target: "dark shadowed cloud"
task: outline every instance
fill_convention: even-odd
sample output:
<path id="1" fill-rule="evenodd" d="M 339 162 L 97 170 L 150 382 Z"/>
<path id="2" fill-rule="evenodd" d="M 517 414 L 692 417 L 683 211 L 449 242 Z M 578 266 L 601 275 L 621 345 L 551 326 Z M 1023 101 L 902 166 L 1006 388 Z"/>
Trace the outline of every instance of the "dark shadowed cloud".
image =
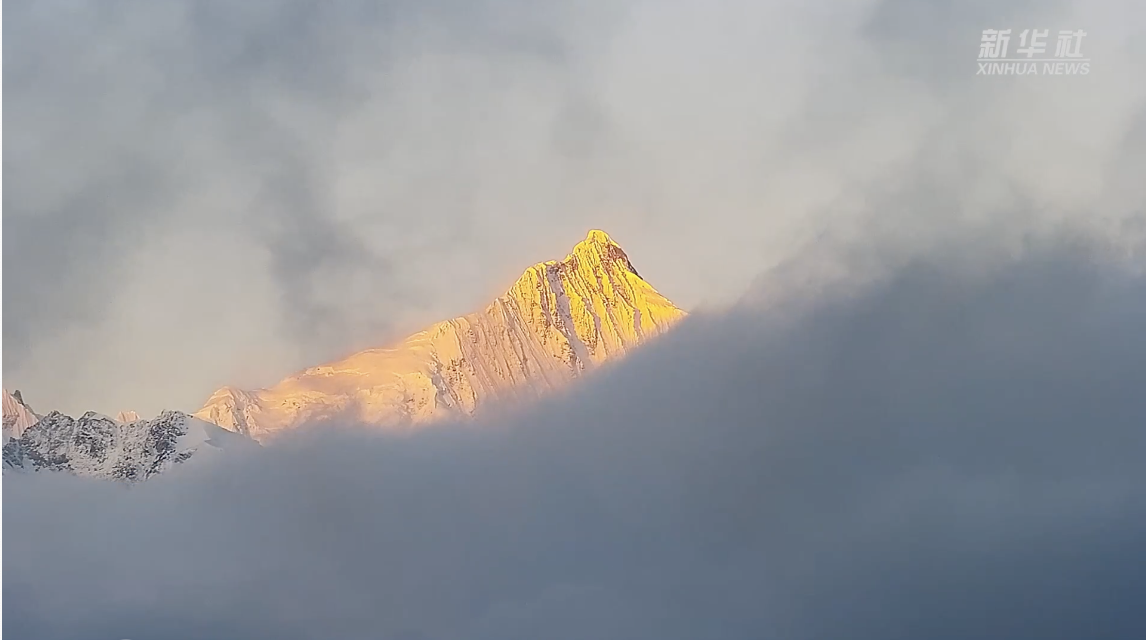
<path id="1" fill-rule="evenodd" d="M 682 328 L 565 394 L 508 418 L 485 424 L 430 428 L 408 438 L 330 428 L 212 466 L 184 469 L 131 488 L 44 474 L 5 476 L 4 632 L 12 637 L 61 638 L 755 638 L 956 639 L 975 638 L 1137 638 L 1145 634 L 1146 497 L 1143 472 L 1146 366 L 1146 282 L 1139 267 L 1103 240 L 1078 237 L 1033 242 L 1016 256 L 984 250 L 987 239 L 938 259 L 830 275 L 795 264 L 761 277 L 754 297 L 727 314 L 696 314 Z"/>

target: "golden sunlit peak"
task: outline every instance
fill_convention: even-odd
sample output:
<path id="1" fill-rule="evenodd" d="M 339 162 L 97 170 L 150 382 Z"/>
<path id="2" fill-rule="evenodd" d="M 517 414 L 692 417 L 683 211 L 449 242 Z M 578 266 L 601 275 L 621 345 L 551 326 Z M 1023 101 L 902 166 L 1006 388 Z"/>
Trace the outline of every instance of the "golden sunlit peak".
<path id="1" fill-rule="evenodd" d="M 585 239 L 577 243 L 564 261 L 568 262 L 577 259 L 591 263 L 614 260 L 620 258 L 631 268 L 623 251 L 620 247 L 605 231 L 598 229 L 591 229 L 587 234 Z"/>
<path id="2" fill-rule="evenodd" d="M 598 229 L 591 229 L 586 236 L 585 242 L 593 242 L 603 244 L 616 244 L 605 231 Z"/>
<path id="3" fill-rule="evenodd" d="M 482 407 L 532 398 L 563 385 L 610 359 L 617 358 L 669 329 L 686 315 L 639 276 L 622 249 L 603 231 L 593 228 L 563 261 L 547 261 L 530 266 L 509 290 L 484 309 L 437 324 L 387 348 L 366 350 L 340 361 L 306 369 L 267 389 L 245 391 L 225 387 L 215 394 L 194 416 L 262 441 L 306 423 L 344 415 L 357 422 L 396 429 L 441 419 L 475 415 Z"/>
<path id="4" fill-rule="evenodd" d="M 575 245 L 571 254 L 565 259 L 583 261 L 589 264 L 608 264 L 612 266 L 619 266 L 631 272 L 639 278 L 640 274 L 630 262 L 626 253 L 605 231 L 598 229 L 591 229 L 584 240 Z"/>

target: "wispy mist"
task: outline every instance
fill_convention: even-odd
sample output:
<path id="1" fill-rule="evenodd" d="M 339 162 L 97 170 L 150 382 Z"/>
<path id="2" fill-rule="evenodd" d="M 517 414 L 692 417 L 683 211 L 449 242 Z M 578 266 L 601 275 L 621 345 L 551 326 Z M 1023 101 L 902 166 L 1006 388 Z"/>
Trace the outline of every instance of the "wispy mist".
<path id="1" fill-rule="evenodd" d="M 956 237 L 985 236 L 1007 251 L 1066 225 L 1114 238 L 1140 237 L 1146 156 L 1141 6 L 1135 2 L 918 2 L 856 0 L 817 6 L 799 2 L 281 2 L 277 3 L 15 2 L 5 8 L 5 385 L 21 388 L 34 405 L 71 411 L 193 409 L 218 385 L 264 385 L 301 366 L 388 339 L 486 303 L 532 261 L 558 257 L 591 226 L 610 230 L 654 284 L 684 307 L 719 305 L 737 298 L 760 271 L 814 250 L 896 264 L 944 248 Z M 1085 28 L 1094 73 L 1078 77 L 976 78 L 974 61 L 982 28 Z"/>

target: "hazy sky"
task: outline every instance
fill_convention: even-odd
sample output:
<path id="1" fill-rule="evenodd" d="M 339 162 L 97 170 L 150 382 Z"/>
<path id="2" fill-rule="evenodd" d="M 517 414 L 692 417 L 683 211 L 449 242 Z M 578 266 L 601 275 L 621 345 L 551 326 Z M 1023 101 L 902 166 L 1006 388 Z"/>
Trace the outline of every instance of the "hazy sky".
<path id="1" fill-rule="evenodd" d="M 892 263 L 952 246 L 953 238 L 985 235 L 1012 247 L 1065 225 L 1126 241 L 1141 234 L 1146 170 L 1146 15 L 1137 0 L 1046 2 L 859 0 L 836 2 L 555 2 L 91 2 L 6 2 L 4 28 L 4 382 L 42 411 L 195 409 L 219 385 L 265 385 L 302 366 L 400 336 L 433 321 L 477 308 L 499 293 L 531 262 L 560 257 L 592 226 L 609 230 L 653 284 L 683 307 L 718 306 L 737 299 L 765 269 L 813 251 L 835 261 Z M 1084 77 L 975 77 L 980 31 L 991 28 L 1084 29 L 1093 73 Z"/>

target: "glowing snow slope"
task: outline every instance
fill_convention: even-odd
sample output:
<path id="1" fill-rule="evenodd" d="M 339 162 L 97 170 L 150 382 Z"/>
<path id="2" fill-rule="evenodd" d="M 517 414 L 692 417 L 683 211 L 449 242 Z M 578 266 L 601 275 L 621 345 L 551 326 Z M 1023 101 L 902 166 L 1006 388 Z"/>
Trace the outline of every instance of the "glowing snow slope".
<path id="1" fill-rule="evenodd" d="M 622 249 L 602 231 L 593 230 L 564 260 L 540 263 L 530 267 L 510 289 L 484 310 L 436 324 L 390 347 L 363 351 L 340 361 L 307 369 L 267 389 L 248 391 L 227 387 L 218 390 L 194 416 L 261 440 L 305 423 L 337 417 L 387 427 L 417 424 L 445 417 L 469 416 L 493 404 L 528 399 L 565 384 L 604 361 L 619 357 L 648 338 L 660 334 L 686 315 L 639 276 Z"/>
<path id="2" fill-rule="evenodd" d="M 13 438 L 19 438 L 25 430 L 37 422 L 39 418 L 23 400 L 18 390 L 11 394 L 4 388 L 3 393 L 3 442 Z"/>

